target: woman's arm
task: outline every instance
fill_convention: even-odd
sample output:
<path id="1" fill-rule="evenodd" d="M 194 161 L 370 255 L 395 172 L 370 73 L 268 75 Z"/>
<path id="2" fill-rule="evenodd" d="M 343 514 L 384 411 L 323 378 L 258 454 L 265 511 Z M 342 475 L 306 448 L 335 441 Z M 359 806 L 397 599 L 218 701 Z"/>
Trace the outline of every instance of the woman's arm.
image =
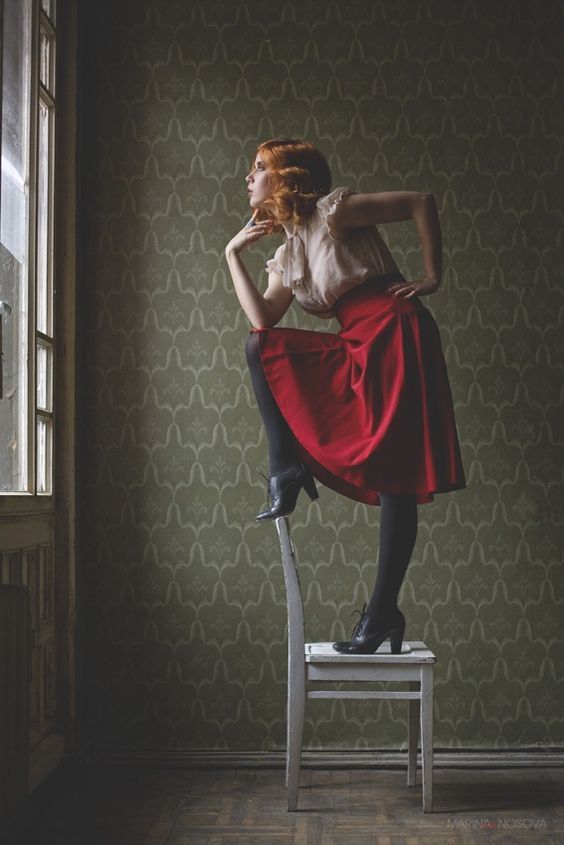
<path id="1" fill-rule="evenodd" d="M 240 231 L 226 247 L 225 254 L 237 297 L 244 312 L 255 329 L 270 328 L 277 324 L 289 308 L 293 297 L 292 291 L 283 286 L 281 274 L 270 273 L 268 279 L 268 285 L 264 295 L 260 293 L 250 275 L 243 261 L 240 253 L 249 245 L 262 237 L 270 231 L 271 225 L 265 222 Z"/>
<path id="2" fill-rule="evenodd" d="M 413 191 L 394 191 L 390 192 L 363 194 L 355 194 L 345 197 L 339 204 L 330 219 L 331 227 L 339 238 L 345 236 L 347 229 L 367 227 L 384 223 L 398 222 L 411 219 L 415 222 L 421 246 L 424 274 L 421 280 L 405 285 L 396 285 L 389 289 L 393 293 L 408 296 L 433 292 L 439 288 L 442 274 L 442 245 L 441 230 L 435 198 L 432 194 Z"/>

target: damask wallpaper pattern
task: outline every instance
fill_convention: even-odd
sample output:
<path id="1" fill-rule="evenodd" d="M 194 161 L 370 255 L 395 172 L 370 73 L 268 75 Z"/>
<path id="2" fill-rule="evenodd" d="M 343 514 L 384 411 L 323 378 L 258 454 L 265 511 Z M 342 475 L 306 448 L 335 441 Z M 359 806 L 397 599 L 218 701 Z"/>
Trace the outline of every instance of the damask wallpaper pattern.
<path id="1" fill-rule="evenodd" d="M 82 5 L 83 269 L 81 299 L 81 588 L 83 619 L 85 738 L 94 748 L 273 750 L 285 747 L 285 606 L 275 526 L 255 526 L 253 517 L 265 500 L 266 449 L 243 356 L 248 325 L 236 302 L 223 255 L 224 245 L 249 216 L 243 180 L 258 140 L 278 135 L 307 137 L 320 145 L 331 163 L 335 184 L 363 191 L 411 189 L 435 194 L 444 232 L 444 283 L 427 302 L 439 322 L 454 394 L 468 487 L 420 508 L 420 533 L 401 599 L 411 639 L 424 639 L 436 653 L 436 747 L 497 749 L 563 744 L 562 556 L 564 501 L 562 202 L 563 75 L 561 45 L 563 8 L 561 2 L 364 0 L 264 2 L 101 1 Z M 301 500 L 292 520 L 306 602 L 307 637 L 326 639 L 347 637 L 376 574 L 378 509 L 357 505 L 324 488 L 317 503 Z M 313 703 L 307 708 L 306 748 L 404 748 L 407 713 L 391 703 Z M 412 222 L 381 227 L 401 270 L 412 278 L 422 269 Z M 248 257 L 256 279 L 265 284 L 264 264 L 279 242 L 271 237 Z M 293 307 L 284 323 L 326 329 Z"/>

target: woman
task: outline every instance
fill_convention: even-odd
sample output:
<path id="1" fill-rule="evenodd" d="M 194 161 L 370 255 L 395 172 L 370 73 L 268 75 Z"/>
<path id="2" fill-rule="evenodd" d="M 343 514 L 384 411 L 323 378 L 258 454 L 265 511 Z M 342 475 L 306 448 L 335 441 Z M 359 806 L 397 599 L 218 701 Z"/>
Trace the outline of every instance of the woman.
<path id="1" fill-rule="evenodd" d="M 442 271 L 441 233 L 434 196 L 414 191 L 356 194 L 344 187 L 331 191 L 331 174 L 324 156 L 310 143 L 289 139 L 273 139 L 259 146 L 246 181 L 253 218 L 226 246 L 226 257 L 238 299 L 253 327 L 246 348 L 252 382 L 267 434 L 270 464 L 268 485 L 270 506 L 256 517 L 259 522 L 292 513 L 302 486 L 312 499 L 318 497 L 313 475 L 328 486 L 357 501 L 381 506 L 378 576 L 368 606 L 363 609 L 350 641 L 333 644 L 340 653 L 373 653 L 389 637 L 393 654 L 400 652 L 406 623 L 396 599 L 410 560 L 417 533 L 417 503 L 432 501 L 434 493 L 465 487 L 449 385 L 437 325 L 418 297 L 437 291 Z M 376 228 L 378 224 L 414 219 L 420 241 L 424 275 L 412 283 L 404 279 Z M 267 264 L 268 286 L 262 295 L 243 264 L 242 252 L 267 234 L 283 230 L 287 238 Z M 338 334 L 275 328 L 295 297 L 303 309 L 322 318 L 336 317 L 341 326 Z"/>

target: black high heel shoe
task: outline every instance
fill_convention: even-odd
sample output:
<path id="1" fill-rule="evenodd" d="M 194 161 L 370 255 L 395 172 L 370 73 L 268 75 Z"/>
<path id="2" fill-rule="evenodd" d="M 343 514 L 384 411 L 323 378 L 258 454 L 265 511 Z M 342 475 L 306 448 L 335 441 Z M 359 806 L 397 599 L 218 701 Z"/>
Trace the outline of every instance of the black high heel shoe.
<path id="1" fill-rule="evenodd" d="M 318 494 L 314 479 L 308 467 L 300 463 L 295 463 L 283 472 L 268 478 L 268 488 L 270 507 L 257 515 L 256 522 L 262 522 L 288 515 L 294 510 L 299 493 L 303 486 L 311 500 L 318 499 Z"/>
<path id="2" fill-rule="evenodd" d="M 400 654 L 406 625 L 404 616 L 398 609 L 394 615 L 394 620 L 390 626 L 376 630 L 378 622 L 372 619 L 365 611 L 366 605 L 364 605 L 360 618 L 353 630 L 351 640 L 333 643 L 333 649 L 340 653 L 347 654 L 371 654 L 376 652 L 379 647 L 386 639 L 390 638 L 391 654 Z"/>

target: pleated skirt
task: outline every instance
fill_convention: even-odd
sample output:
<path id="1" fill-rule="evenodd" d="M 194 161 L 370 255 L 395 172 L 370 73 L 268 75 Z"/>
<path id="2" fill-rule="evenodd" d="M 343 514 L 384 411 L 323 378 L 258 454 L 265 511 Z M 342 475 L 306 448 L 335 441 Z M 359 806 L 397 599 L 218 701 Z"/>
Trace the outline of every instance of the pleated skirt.
<path id="1" fill-rule="evenodd" d="M 258 333 L 262 367 L 277 405 L 297 440 L 301 458 L 324 485 L 354 500 L 378 506 L 380 493 L 416 495 L 419 503 L 433 501 L 434 494 L 466 487 L 449 382 L 437 324 L 419 298 L 393 297 L 385 288 L 398 280 L 398 275 L 373 278 L 343 295 L 332 309 L 341 327 L 337 333 L 286 328 L 252 329 Z"/>

